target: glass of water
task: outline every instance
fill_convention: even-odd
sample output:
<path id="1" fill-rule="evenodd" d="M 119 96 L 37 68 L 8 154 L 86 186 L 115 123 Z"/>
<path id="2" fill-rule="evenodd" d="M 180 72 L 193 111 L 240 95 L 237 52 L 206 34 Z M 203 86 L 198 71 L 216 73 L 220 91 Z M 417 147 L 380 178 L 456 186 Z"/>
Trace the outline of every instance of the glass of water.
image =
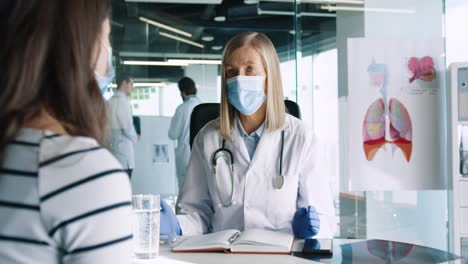
<path id="1" fill-rule="evenodd" d="M 160 221 L 160 195 L 144 195 L 140 194 L 138 195 L 133 195 L 132 201 L 133 205 L 133 233 L 134 253 L 136 258 L 141 259 L 149 259 L 157 257 L 159 254 Z"/>

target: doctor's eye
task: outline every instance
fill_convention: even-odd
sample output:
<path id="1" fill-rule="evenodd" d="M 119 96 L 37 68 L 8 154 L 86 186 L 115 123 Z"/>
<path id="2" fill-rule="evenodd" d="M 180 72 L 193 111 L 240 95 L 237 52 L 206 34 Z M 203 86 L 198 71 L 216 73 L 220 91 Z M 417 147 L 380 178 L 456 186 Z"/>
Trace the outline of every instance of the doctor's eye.
<path id="1" fill-rule="evenodd" d="M 257 71 L 251 66 L 249 66 L 248 65 L 247 70 L 246 72 L 252 74 L 253 74 Z"/>

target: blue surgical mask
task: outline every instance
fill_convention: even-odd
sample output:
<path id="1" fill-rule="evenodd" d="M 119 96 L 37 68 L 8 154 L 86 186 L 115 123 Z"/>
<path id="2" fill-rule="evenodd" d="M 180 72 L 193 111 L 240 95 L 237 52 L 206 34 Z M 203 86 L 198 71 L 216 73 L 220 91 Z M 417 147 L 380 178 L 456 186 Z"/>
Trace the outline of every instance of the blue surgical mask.
<path id="1" fill-rule="evenodd" d="M 266 98 L 264 91 L 264 86 L 265 76 L 238 76 L 231 78 L 226 81 L 227 91 L 227 97 L 230 104 L 234 106 L 240 113 L 247 116 L 252 114 L 256 112 L 262 105 Z"/>
<path id="2" fill-rule="evenodd" d="M 108 67 L 105 76 L 102 76 L 96 72 L 95 71 L 95 75 L 96 81 L 97 81 L 102 94 L 104 94 L 108 86 L 113 80 L 115 76 L 115 71 L 114 67 L 112 63 L 112 49 L 111 47 L 107 47 L 108 51 Z"/>

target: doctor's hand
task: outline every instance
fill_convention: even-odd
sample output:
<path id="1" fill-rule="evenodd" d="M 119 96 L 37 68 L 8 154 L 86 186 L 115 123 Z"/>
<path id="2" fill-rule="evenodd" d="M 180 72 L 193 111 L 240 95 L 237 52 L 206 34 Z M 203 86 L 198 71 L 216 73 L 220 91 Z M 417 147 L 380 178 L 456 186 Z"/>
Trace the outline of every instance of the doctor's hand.
<path id="1" fill-rule="evenodd" d="M 163 236 L 169 236 L 174 234 L 179 235 L 181 235 L 181 229 L 177 219 L 172 209 L 164 200 L 165 199 L 161 199 L 160 223 L 160 235 Z"/>
<path id="2" fill-rule="evenodd" d="M 292 223 L 292 227 L 295 237 L 303 239 L 306 238 L 311 238 L 316 235 L 319 231 L 320 227 L 320 220 L 319 216 L 317 212 L 313 206 L 308 206 L 308 208 L 299 208 L 294 215 Z"/>

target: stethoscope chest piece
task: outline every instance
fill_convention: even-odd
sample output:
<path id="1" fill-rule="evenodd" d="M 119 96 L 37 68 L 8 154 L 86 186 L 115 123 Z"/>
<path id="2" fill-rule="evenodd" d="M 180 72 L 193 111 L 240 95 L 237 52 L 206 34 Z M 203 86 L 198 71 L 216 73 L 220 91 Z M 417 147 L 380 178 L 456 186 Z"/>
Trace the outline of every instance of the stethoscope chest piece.
<path id="1" fill-rule="evenodd" d="M 285 180 L 284 176 L 280 174 L 280 175 L 275 176 L 273 180 L 273 187 L 278 190 L 282 189 L 284 185 Z"/>

